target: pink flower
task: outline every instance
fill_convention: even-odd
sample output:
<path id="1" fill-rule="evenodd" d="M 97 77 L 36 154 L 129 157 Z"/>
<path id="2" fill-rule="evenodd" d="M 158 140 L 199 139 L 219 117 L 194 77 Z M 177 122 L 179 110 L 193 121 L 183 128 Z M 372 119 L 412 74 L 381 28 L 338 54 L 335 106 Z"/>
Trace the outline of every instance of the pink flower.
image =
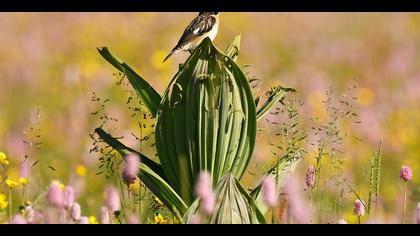
<path id="1" fill-rule="evenodd" d="M 404 180 L 405 181 L 411 180 L 412 178 L 412 173 L 411 169 L 407 166 L 403 165 L 400 173 L 400 178 Z"/>
<path id="2" fill-rule="evenodd" d="M 355 202 L 354 210 L 354 214 L 357 216 L 363 216 L 365 213 L 365 208 L 362 202 L 358 199 Z"/>
<path id="3" fill-rule="evenodd" d="M 66 209 L 70 209 L 73 205 L 75 201 L 74 189 L 70 186 L 68 186 L 65 188 L 64 195 L 64 206 Z"/>
<path id="4" fill-rule="evenodd" d="M 195 192 L 197 197 L 201 198 L 205 198 L 207 195 L 211 194 L 212 190 L 211 177 L 210 173 L 207 171 L 202 171 L 199 175 L 195 188 Z"/>
<path id="5" fill-rule="evenodd" d="M 206 197 L 201 198 L 201 209 L 205 214 L 210 215 L 213 211 L 215 207 L 216 201 L 216 197 L 214 193 L 212 192 L 211 192 L 205 196 Z"/>
<path id="6" fill-rule="evenodd" d="M 108 186 L 105 191 L 106 192 L 105 199 L 105 204 L 108 208 L 112 212 L 118 211 L 120 208 L 120 200 L 119 195 L 117 189 L 113 186 Z"/>
<path id="7" fill-rule="evenodd" d="M 302 181 L 297 181 L 296 177 L 290 176 L 287 180 L 285 185 L 284 190 L 286 194 L 286 198 L 288 202 L 289 208 L 290 217 L 292 218 L 294 223 L 299 224 L 306 224 L 310 223 L 311 217 L 310 204 L 303 195 L 303 191 L 301 191 L 304 187 L 300 185 Z"/>
<path id="8" fill-rule="evenodd" d="M 201 224 L 201 221 L 199 217 L 200 216 L 195 215 L 191 216 L 191 217 L 189 221 L 190 224 Z"/>
<path id="9" fill-rule="evenodd" d="M 81 208 L 79 204 L 78 203 L 74 203 L 72 207 L 71 208 L 71 216 L 73 220 L 78 221 L 80 219 L 81 215 Z"/>
<path id="10" fill-rule="evenodd" d="M 129 216 L 127 222 L 129 224 L 138 224 L 139 222 L 138 217 L 135 215 L 133 214 Z"/>
<path id="11" fill-rule="evenodd" d="M 54 181 L 51 185 L 48 191 L 47 196 L 49 202 L 53 205 L 59 208 L 63 207 L 64 201 L 64 195 L 62 190 L 61 190 L 59 182 Z"/>
<path id="12" fill-rule="evenodd" d="M 275 182 L 273 178 L 269 176 L 267 176 L 263 181 L 262 189 L 263 193 L 263 199 L 266 204 L 271 208 L 273 208 L 277 205 L 278 199 L 277 191 L 276 190 L 276 186 Z"/>
<path id="13" fill-rule="evenodd" d="M 109 209 L 106 207 L 104 205 L 101 209 L 99 217 L 99 223 L 102 224 L 109 224 L 110 222 L 110 216 Z"/>
<path id="14" fill-rule="evenodd" d="M 126 184 L 130 184 L 134 183 L 136 179 L 136 175 L 138 174 L 139 168 L 140 160 L 138 156 L 134 154 L 131 154 L 126 157 L 126 160 L 124 168 L 122 172 L 122 175 L 123 179 Z"/>
<path id="15" fill-rule="evenodd" d="M 315 186 L 315 172 L 316 172 L 314 167 L 313 166 L 309 166 L 309 167 L 306 174 L 305 181 L 307 188 L 311 189 L 312 188 Z"/>
<path id="16" fill-rule="evenodd" d="M 89 224 L 89 220 L 87 216 L 84 216 L 80 217 L 80 218 L 78 223 L 81 224 Z"/>
<path id="17" fill-rule="evenodd" d="M 23 161 L 20 165 L 20 178 L 23 178 L 28 179 L 29 175 L 29 162 L 30 161 L 27 160 Z"/>
<path id="18" fill-rule="evenodd" d="M 27 224 L 26 220 L 24 218 L 21 214 L 18 214 L 14 216 L 11 222 L 11 224 Z"/>

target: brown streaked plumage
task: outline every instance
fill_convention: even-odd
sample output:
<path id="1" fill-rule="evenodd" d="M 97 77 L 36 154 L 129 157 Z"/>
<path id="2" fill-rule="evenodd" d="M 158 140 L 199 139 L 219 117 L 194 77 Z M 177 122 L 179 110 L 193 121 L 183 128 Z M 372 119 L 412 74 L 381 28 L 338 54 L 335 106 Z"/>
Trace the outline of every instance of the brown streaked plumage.
<path id="1" fill-rule="evenodd" d="M 188 25 L 183 34 L 176 45 L 169 54 L 163 61 L 164 62 L 170 57 L 174 54 L 180 51 L 188 51 L 192 52 L 201 42 L 204 38 L 209 37 L 212 41 L 216 36 L 218 31 L 219 21 L 219 12 L 200 12 L 198 16 Z"/>

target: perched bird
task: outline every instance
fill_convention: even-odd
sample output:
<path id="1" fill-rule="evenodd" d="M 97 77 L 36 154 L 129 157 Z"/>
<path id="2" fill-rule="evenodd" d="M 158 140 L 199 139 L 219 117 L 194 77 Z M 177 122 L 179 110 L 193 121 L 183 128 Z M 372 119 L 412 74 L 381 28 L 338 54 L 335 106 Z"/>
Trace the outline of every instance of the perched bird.
<path id="1" fill-rule="evenodd" d="M 208 37 L 213 41 L 216 36 L 218 31 L 219 21 L 219 12 L 200 12 L 198 16 L 188 25 L 180 39 L 177 44 L 163 61 L 164 62 L 170 57 L 174 54 L 180 51 L 189 51 L 190 53 L 200 44 L 202 40 Z"/>

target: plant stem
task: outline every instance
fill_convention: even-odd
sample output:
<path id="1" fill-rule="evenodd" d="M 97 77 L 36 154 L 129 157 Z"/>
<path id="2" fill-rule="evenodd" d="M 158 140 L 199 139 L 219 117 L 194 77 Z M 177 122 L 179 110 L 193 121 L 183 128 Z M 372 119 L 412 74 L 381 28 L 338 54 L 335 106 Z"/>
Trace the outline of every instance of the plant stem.
<path id="1" fill-rule="evenodd" d="M 358 224 L 361 224 L 361 216 L 358 216 Z"/>
<path id="2" fill-rule="evenodd" d="M 10 223 L 12 220 L 12 191 L 9 187 L 9 213 Z"/>
<path id="3" fill-rule="evenodd" d="M 407 183 L 405 180 L 404 185 L 404 197 L 403 208 L 402 223 L 403 225 L 405 221 L 406 202 L 407 196 Z"/>

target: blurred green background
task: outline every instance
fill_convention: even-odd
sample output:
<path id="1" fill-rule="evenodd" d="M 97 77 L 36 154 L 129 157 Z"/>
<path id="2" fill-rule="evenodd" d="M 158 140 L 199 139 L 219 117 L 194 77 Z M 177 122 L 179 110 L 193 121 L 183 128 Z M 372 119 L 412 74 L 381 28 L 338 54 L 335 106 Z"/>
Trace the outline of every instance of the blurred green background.
<path id="1" fill-rule="evenodd" d="M 99 104 L 91 101 L 92 93 L 104 99 L 111 99 L 105 110 L 119 121 L 108 124 L 116 128 L 113 134 L 124 137 L 124 142 L 134 147 L 138 145 L 130 132 L 138 132 L 137 124 L 126 104 L 127 94 L 116 84 L 115 71 L 97 52 L 95 48 L 105 46 L 134 68 L 160 92 L 162 93 L 188 53 L 180 53 L 165 63 L 161 61 L 175 44 L 186 26 L 197 13 L 0 13 L 0 151 L 6 152 L 16 168 L 10 168 L 10 176 L 18 176 L 17 164 L 27 154 L 32 161 L 40 160 L 32 170 L 30 195 L 35 196 L 54 179 L 77 186 L 79 201 L 90 214 L 96 214 L 102 202 L 104 176 L 98 176 L 98 155 L 89 153 L 92 143 L 89 135 L 101 122 L 91 113 L 99 109 Z M 344 173 L 359 193 L 367 196 L 369 163 L 381 140 L 383 144 L 382 176 L 380 212 L 385 222 L 398 222 L 401 216 L 403 182 L 398 178 L 402 164 L 409 165 L 413 170 L 413 180 L 408 183 L 409 188 L 408 221 L 413 222 L 415 205 L 420 199 L 420 65 L 420 14 L 396 13 L 222 13 L 218 36 L 215 41 L 219 48 L 225 48 L 235 35 L 242 34 L 241 54 L 237 63 L 253 65 L 246 70 L 266 84 L 293 87 L 298 90 L 297 96 L 304 104 L 301 116 L 304 120 L 314 116 L 323 116 L 323 99 L 329 86 L 338 96 L 356 81 L 357 87 L 352 94 L 358 97 L 358 118 L 362 124 L 343 127 L 350 137 L 341 147 L 345 161 Z M 260 132 L 254 162 L 270 162 L 272 157 L 267 133 Z M 346 194 L 347 203 L 342 214 L 348 221 L 352 221 L 352 204 L 355 197 L 351 194 Z M 313 154 L 309 151 L 305 160 L 298 168 L 298 176 L 302 176 L 309 164 L 313 162 Z M 246 176 L 244 180 L 251 187 L 261 179 Z M 30 143 L 41 143 L 41 150 L 31 147 Z"/>

